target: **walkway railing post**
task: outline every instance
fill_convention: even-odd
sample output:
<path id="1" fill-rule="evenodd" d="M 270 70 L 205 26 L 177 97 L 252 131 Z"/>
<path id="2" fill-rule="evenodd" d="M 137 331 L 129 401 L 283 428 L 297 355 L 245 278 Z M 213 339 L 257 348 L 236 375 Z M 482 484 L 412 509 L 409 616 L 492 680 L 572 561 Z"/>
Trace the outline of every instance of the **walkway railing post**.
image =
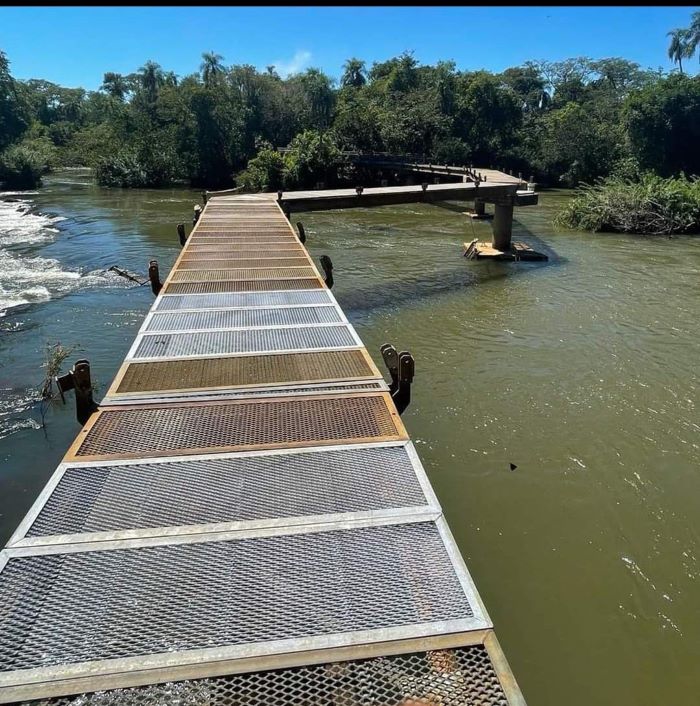
<path id="1" fill-rule="evenodd" d="M 89 361 L 84 359 L 76 362 L 71 370 L 66 375 L 54 377 L 62 400 L 65 404 L 64 392 L 74 389 L 76 402 L 76 414 L 78 422 L 83 425 L 87 422 L 92 413 L 96 411 L 99 407 L 94 403 Z"/>
<path id="2" fill-rule="evenodd" d="M 324 272 L 325 276 L 325 283 L 328 289 L 332 289 L 334 283 L 333 274 L 333 265 L 330 257 L 326 255 L 322 255 L 320 259 L 320 263 Z"/>
<path id="3" fill-rule="evenodd" d="M 185 230 L 185 226 L 183 222 L 177 225 L 177 230 L 181 246 L 185 245 L 187 238 Z"/>
<path id="4" fill-rule="evenodd" d="M 151 260 L 149 263 L 149 279 L 151 283 L 151 287 L 154 295 L 158 296 L 163 286 L 160 280 L 159 269 L 157 260 Z"/>

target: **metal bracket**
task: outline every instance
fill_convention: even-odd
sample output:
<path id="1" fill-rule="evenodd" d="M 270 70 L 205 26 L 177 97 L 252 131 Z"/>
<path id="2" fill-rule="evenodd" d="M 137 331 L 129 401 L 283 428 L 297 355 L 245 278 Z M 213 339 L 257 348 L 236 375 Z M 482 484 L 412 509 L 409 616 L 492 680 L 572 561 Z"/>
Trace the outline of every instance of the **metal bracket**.
<path id="1" fill-rule="evenodd" d="M 298 236 L 299 240 L 303 245 L 306 241 L 306 239 L 305 230 L 303 225 L 301 222 L 297 222 L 296 226 L 298 231 Z"/>
<path id="2" fill-rule="evenodd" d="M 333 265 L 330 257 L 326 255 L 322 255 L 320 259 L 320 264 L 324 271 L 325 275 L 325 283 L 328 289 L 332 289 L 334 283 L 333 274 Z"/>
<path id="3" fill-rule="evenodd" d="M 399 371 L 398 375 L 399 381 L 398 388 L 392 397 L 400 416 L 409 405 L 411 400 L 411 387 L 415 373 L 415 366 L 413 356 L 409 352 L 405 351 L 399 354 Z"/>
<path id="4" fill-rule="evenodd" d="M 93 412 L 97 411 L 98 407 L 93 398 L 89 361 L 85 360 L 78 360 L 67 374 L 55 377 L 55 381 L 64 405 L 66 401 L 64 393 L 70 390 L 74 390 L 76 399 L 76 414 L 78 421 L 81 425 L 85 424 Z"/>
<path id="5" fill-rule="evenodd" d="M 381 346 L 380 351 L 391 377 L 391 382 L 389 390 L 398 412 L 402 414 L 411 402 L 411 387 L 415 373 L 414 357 L 407 351 L 398 353 L 393 345 L 388 343 Z"/>
<path id="6" fill-rule="evenodd" d="M 148 272 L 152 290 L 154 295 L 158 296 L 163 286 L 160 278 L 158 264 L 157 260 L 151 260 L 149 263 L 149 268 Z"/>
<path id="7" fill-rule="evenodd" d="M 381 346 L 380 351 L 391 377 L 391 383 L 389 386 L 389 390 L 392 395 L 394 394 L 398 387 L 398 379 L 399 357 L 395 347 L 391 344 L 387 343 Z"/>

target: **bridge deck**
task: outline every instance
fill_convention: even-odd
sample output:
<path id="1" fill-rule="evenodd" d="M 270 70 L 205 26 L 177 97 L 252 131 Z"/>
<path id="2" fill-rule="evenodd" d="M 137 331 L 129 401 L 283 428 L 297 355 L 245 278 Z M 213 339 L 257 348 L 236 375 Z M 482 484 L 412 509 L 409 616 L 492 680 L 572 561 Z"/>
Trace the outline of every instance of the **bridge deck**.
<path id="1" fill-rule="evenodd" d="M 193 703 L 280 706 L 514 705 L 523 703 L 475 587 L 444 520 L 440 507 L 381 375 L 276 203 L 255 196 L 211 199 L 167 279 L 110 389 L 0 556 L 0 702 L 41 699 L 54 706 Z"/>

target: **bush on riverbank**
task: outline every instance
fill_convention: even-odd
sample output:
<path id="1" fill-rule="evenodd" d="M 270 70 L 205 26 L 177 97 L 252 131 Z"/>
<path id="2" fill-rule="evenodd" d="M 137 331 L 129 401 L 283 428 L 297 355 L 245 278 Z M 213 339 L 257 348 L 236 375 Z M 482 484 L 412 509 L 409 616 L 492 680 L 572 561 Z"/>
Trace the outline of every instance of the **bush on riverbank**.
<path id="1" fill-rule="evenodd" d="M 165 186 L 173 182 L 176 176 L 173 161 L 167 153 L 159 153 L 154 150 L 134 150 L 126 148 L 113 155 L 99 159 L 95 168 L 95 179 L 100 186 L 115 187 L 128 187 L 132 188 Z"/>
<path id="2" fill-rule="evenodd" d="M 18 144 L 9 147 L 0 154 L 0 181 L 5 189 L 33 189 L 40 185 L 42 175 L 50 169 L 44 154 L 30 145 Z"/>
<path id="3" fill-rule="evenodd" d="M 693 177 L 689 178 L 682 174 L 676 178 L 663 178 L 653 174 L 646 173 L 635 179 L 614 176 L 599 181 L 593 185 L 582 185 L 573 198 L 557 216 L 556 223 L 562 226 L 596 232 L 616 232 L 659 235 L 663 234 L 700 233 L 700 179 Z"/>

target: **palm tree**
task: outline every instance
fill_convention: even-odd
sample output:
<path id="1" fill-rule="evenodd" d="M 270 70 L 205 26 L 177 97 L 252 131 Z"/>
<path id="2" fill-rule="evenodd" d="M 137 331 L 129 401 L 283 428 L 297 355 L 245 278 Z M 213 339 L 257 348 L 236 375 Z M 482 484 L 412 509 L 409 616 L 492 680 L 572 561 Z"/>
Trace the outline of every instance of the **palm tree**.
<path id="1" fill-rule="evenodd" d="M 109 95 L 121 101 L 123 100 L 125 95 L 128 91 L 128 87 L 125 79 L 123 75 L 115 72 L 105 72 L 101 88 Z"/>
<path id="2" fill-rule="evenodd" d="M 700 11 L 697 11 L 692 14 L 690 27 L 688 31 L 688 40 L 689 56 L 693 55 L 700 44 Z"/>
<path id="3" fill-rule="evenodd" d="M 178 83 L 178 78 L 176 74 L 172 71 L 168 71 L 163 74 L 163 85 L 171 87 L 177 87 Z"/>
<path id="4" fill-rule="evenodd" d="M 668 50 L 668 56 L 673 62 L 678 64 L 681 75 L 683 74 L 682 63 L 682 59 L 691 57 L 694 51 L 690 39 L 690 30 L 686 29 L 675 29 L 666 34 L 672 38 Z"/>
<path id="5" fill-rule="evenodd" d="M 200 66 L 200 70 L 202 75 L 202 79 L 206 87 L 210 87 L 219 75 L 223 73 L 224 69 L 222 63 L 221 63 L 224 57 L 214 52 L 206 52 L 202 54 L 203 63 Z"/>
<path id="6" fill-rule="evenodd" d="M 164 77 L 162 69 L 158 63 L 148 60 L 139 71 L 140 82 L 148 100 L 151 103 L 155 103 L 159 89 L 163 84 Z"/>
<path id="7" fill-rule="evenodd" d="M 344 72 L 341 79 L 341 85 L 344 86 L 361 87 L 366 83 L 365 68 L 365 62 L 356 58 L 352 58 L 347 60 L 343 66 Z"/>

